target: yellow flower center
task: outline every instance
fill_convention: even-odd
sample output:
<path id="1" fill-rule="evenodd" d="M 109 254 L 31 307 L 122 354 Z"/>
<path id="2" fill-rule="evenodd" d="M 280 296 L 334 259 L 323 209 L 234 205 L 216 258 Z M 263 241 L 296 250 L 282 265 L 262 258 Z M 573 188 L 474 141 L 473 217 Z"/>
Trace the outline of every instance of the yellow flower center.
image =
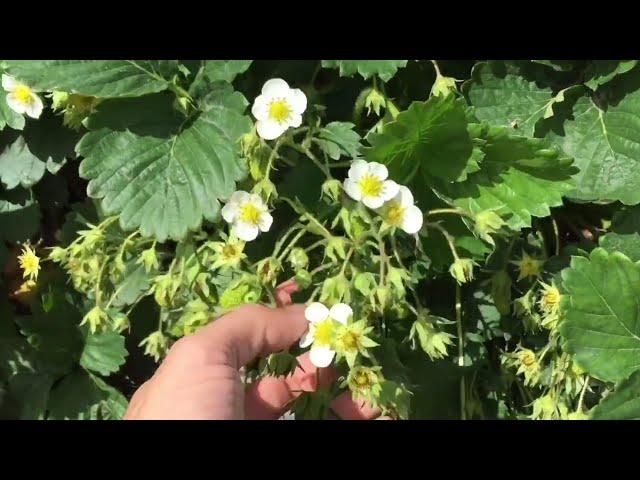
<path id="1" fill-rule="evenodd" d="M 402 221 L 404 214 L 405 208 L 401 206 L 401 204 L 397 202 L 393 202 L 388 209 L 386 215 L 386 221 L 391 225 L 395 226 L 399 225 Z"/>
<path id="2" fill-rule="evenodd" d="M 371 384 L 368 373 L 366 372 L 359 372 L 355 374 L 355 378 L 354 379 L 357 386 L 362 389 L 365 389 L 371 386 Z"/>
<path id="3" fill-rule="evenodd" d="M 288 103 L 283 99 L 272 101 L 269 107 L 269 118 L 277 122 L 282 123 L 290 117 L 292 110 Z"/>
<path id="4" fill-rule="evenodd" d="M 537 276 L 539 273 L 539 262 L 535 260 L 524 260 L 521 265 L 521 272 L 524 277 L 529 276 Z"/>
<path id="5" fill-rule="evenodd" d="M 341 335 L 340 340 L 345 351 L 358 349 L 360 337 L 358 333 L 348 330 Z"/>
<path id="6" fill-rule="evenodd" d="M 18 258 L 20 266 L 24 270 L 23 278 L 30 277 L 35 280 L 39 271 L 39 257 L 27 246 L 23 251 L 23 253 Z"/>
<path id="7" fill-rule="evenodd" d="M 19 102 L 23 104 L 30 105 L 33 103 L 33 97 L 32 90 L 28 87 L 24 85 L 18 85 L 14 91 L 14 95 Z"/>
<path id="8" fill-rule="evenodd" d="M 223 246 L 222 251 L 222 257 L 226 260 L 235 259 L 241 252 L 240 253 L 240 249 L 237 245 L 231 244 L 227 244 Z"/>
<path id="9" fill-rule="evenodd" d="M 536 358 L 534 353 L 530 351 L 526 351 L 521 354 L 520 358 L 521 362 L 524 366 L 529 367 L 533 366 L 536 362 Z"/>
<path id="10" fill-rule="evenodd" d="M 369 174 L 363 176 L 359 181 L 359 186 L 363 195 L 370 197 L 375 197 L 379 196 L 382 191 L 383 183 L 378 177 Z"/>
<path id="11" fill-rule="evenodd" d="M 260 209 L 252 203 L 245 203 L 240 209 L 240 219 L 246 223 L 254 225 L 258 224 L 262 213 Z"/>
<path id="12" fill-rule="evenodd" d="M 327 346 L 331 344 L 333 336 L 334 330 L 334 321 L 331 319 L 327 319 L 317 324 L 315 330 L 314 343 L 321 345 Z"/>
<path id="13" fill-rule="evenodd" d="M 543 305 L 545 309 L 553 307 L 559 303 L 560 297 L 559 291 L 556 289 L 551 289 L 544 294 L 543 299 Z"/>

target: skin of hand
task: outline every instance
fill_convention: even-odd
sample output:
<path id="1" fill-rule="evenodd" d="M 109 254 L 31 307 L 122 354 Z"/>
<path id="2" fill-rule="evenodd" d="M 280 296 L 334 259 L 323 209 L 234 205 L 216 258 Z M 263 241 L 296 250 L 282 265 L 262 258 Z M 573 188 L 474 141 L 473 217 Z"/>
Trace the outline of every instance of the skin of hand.
<path id="1" fill-rule="evenodd" d="M 318 380 L 321 387 L 327 387 L 338 376 L 332 368 L 322 368 L 318 374 L 305 353 L 298 358 L 299 367 L 288 377 L 265 377 L 247 387 L 241 380 L 239 369 L 256 358 L 284 350 L 296 342 L 308 327 L 303 305 L 290 305 L 290 293 L 297 288 L 291 284 L 285 284 L 276 293 L 278 309 L 259 305 L 245 305 L 225 315 L 191 335 L 177 341 L 153 376 L 135 392 L 125 415 L 124 420 L 161 419 L 277 419 L 285 412 L 290 404 L 301 392 L 316 391 Z M 348 391 L 338 396 L 331 405 L 332 411 L 342 419 L 390 419 L 379 416 L 380 412 L 361 401 L 354 401 Z"/>

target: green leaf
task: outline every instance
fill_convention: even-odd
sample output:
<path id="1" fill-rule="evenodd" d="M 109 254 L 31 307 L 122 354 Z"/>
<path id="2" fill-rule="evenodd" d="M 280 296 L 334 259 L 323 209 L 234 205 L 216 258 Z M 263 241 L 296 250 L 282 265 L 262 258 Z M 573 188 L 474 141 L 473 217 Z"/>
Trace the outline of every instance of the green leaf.
<path id="1" fill-rule="evenodd" d="M 571 192 L 571 196 L 581 200 L 619 200 L 626 204 L 634 204 L 640 202 L 640 191 L 637 187 L 640 182 L 640 170 L 638 166 L 640 159 L 640 91 L 636 91 L 623 98 L 617 105 L 611 105 L 605 112 L 588 97 L 580 97 L 573 107 L 573 120 L 569 120 L 549 133 L 548 137 L 562 148 L 564 152 L 575 159 L 575 165 L 581 170 L 576 177 L 576 190 Z"/>
<path id="2" fill-rule="evenodd" d="M 571 262 L 571 267 L 562 271 L 563 286 L 567 293 L 560 303 L 565 317 L 560 327 L 561 333 L 566 340 L 567 351 L 575 356 L 576 362 L 590 374 L 602 380 L 616 382 L 624 379 L 640 367 L 639 353 L 640 349 L 640 265 L 634 263 L 626 256 L 618 252 L 610 253 L 601 248 L 596 248 L 591 253 L 589 259 L 582 257 L 574 257 Z"/>
<path id="3" fill-rule="evenodd" d="M 0 153 L 0 179 L 7 189 L 12 189 L 19 185 L 25 188 L 29 188 L 40 180 L 45 172 L 45 163 L 32 154 L 23 137 L 19 136 Z"/>
<path id="4" fill-rule="evenodd" d="M 11 395 L 20 405 L 20 420 L 33 420 L 44 419 L 45 411 L 51 388 L 54 382 L 54 377 L 48 374 L 32 373 L 20 373 L 9 378 L 9 391 Z"/>
<path id="5" fill-rule="evenodd" d="M 92 197 L 102 199 L 102 206 L 106 214 L 120 214 L 120 225 L 127 231 L 138 227 L 144 236 L 155 236 L 160 242 L 170 238 L 178 240 L 184 237 L 188 230 L 199 229 L 203 219 L 214 220 L 220 213 L 220 199 L 228 198 L 235 189 L 235 184 L 242 176 L 241 160 L 238 153 L 238 139 L 251 129 L 251 120 L 243 114 L 246 104 L 244 97 L 229 87 L 213 93 L 208 100 L 209 110 L 199 114 L 170 135 L 154 136 L 149 132 L 144 132 L 142 124 L 133 130 L 113 131 L 106 128 L 91 132 L 84 136 L 77 147 L 77 152 L 85 158 L 80 166 L 80 176 L 90 180 L 87 193 Z"/>
<path id="6" fill-rule="evenodd" d="M 327 68 L 339 68 L 340 76 L 350 76 L 359 73 L 365 80 L 376 75 L 385 82 L 391 79 L 396 73 L 399 68 L 404 68 L 407 64 L 407 60 L 322 60 L 322 67 Z"/>
<path id="7" fill-rule="evenodd" d="M 338 160 L 342 155 L 352 158 L 356 158 L 359 154 L 359 150 L 361 146 L 360 141 L 360 135 L 354 131 L 355 124 L 347 122 L 331 122 L 324 127 L 319 133 L 316 141 L 320 147 L 328 156 L 334 160 Z"/>
<path id="8" fill-rule="evenodd" d="M 608 233 L 600 238 L 599 242 L 599 246 L 611 253 L 617 251 L 622 253 L 635 262 L 640 261 L 640 235 L 636 234 L 623 235 L 615 233 Z"/>
<path id="9" fill-rule="evenodd" d="M 19 114 L 15 112 L 7 105 L 6 100 L 6 93 L 3 89 L 0 93 L 0 130 L 2 130 L 7 126 L 14 129 L 18 130 L 22 130 L 25 125 L 25 120 L 24 116 Z"/>
<path id="10" fill-rule="evenodd" d="M 634 68 L 637 64 L 637 60 L 594 60 L 589 63 L 584 76 L 589 79 L 584 82 L 590 89 L 595 90 L 600 86 L 614 79 L 616 76 L 627 72 Z"/>
<path id="11" fill-rule="evenodd" d="M 101 405 L 101 418 L 105 420 L 119 420 L 123 418 L 128 405 L 128 401 L 123 394 L 114 388 L 107 384 L 101 379 L 94 376 L 93 379 L 95 383 L 106 395 Z"/>
<path id="12" fill-rule="evenodd" d="M 135 303 L 139 296 L 149 289 L 150 284 L 150 280 L 144 269 L 143 265 L 131 262 L 127 265 L 127 269 L 125 273 L 124 280 L 116 286 L 116 293 L 112 301 L 112 306 L 117 308 L 129 305 Z"/>
<path id="13" fill-rule="evenodd" d="M 46 164 L 47 169 L 50 173 L 55 174 L 62 168 L 68 159 L 75 159 L 76 156 L 74 148 L 81 136 L 81 133 L 63 126 L 62 123 L 62 117 L 54 114 L 46 110 L 37 121 L 29 122 L 23 133 L 24 138 L 32 154 Z M 55 135 L 51 134 L 55 131 Z"/>
<path id="14" fill-rule="evenodd" d="M 115 332 L 109 331 L 101 334 L 88 335 L 80 359 L 80 365 L 87 369 L 101 374 L 107 376 L 118 371 L 121 366 L 125 363 L 128 352 L 125 347 L 125 340 L 123 336 Z"/>
<path id="15" fill-rule="evenodd" d="M 616 213 L 612 220 L 611 231 L 600 238 L 599 243 L 600 246 L 610 252 L 617 251 L 626 254 L 633 262 L 640 261 L 640 205 L 623 208 Z"/>
<path id="16" fill-rule="evenodd" d="M 468 132 L 464 104 L 451 96 L 437 96 L 423 102 L 413 102 L 407 110 L 400 113 L 395 120 L 385 125 L 383 133 L 371 133 L 367 138 L 372 147 L 364 149 L 364 155 L 368 160 L 386 164 L 389 168 L 391 178 L 405 185 L 419 173 L 426 177 L 450 181 L 456 180 L 463 172 L 472 153 L 472 143 Z"/>
<path id="17" fill-rule="evenodd" d="M 463 90 L 470 102 L 474 107 L 475 116 L 481 121 L 496 125 L 509 127 L 524 135 L 533 136 L 536 123 L 545 116 L 546 111 L 555 101 L 550 88 L 537 86 L 535 82 L 527 80 L 508 64 L 501 62 L 481 62 L 474 66 L 471 79 L 463 85 Z"/>
<path id="18" fill-rule="evenodd" d="M 167 61 L 128 60 L 9 60 L 7 64 L 7 70 L 9 74 L 14 76 L 36 90 L 43 91 L 51 91 L 56 90 L 104 98 L 128 97 L 139 96 L 168 89 L 169 81 L 161 75 L 167 73 Z"/>
<path id="19" fill-rule="evenodd" d="M 25 241 L 31 237 L 38 231 L 40 222 L 40 209 L 29 191 L 21 188 L 17 188 L 13 190 L 5 192 L 0 192 L 0 238 L 14 242 Z"/>
<path id="20" fill-rule="evenodd" d="M 583 61 L 569 60 L 532 60 L 532 62 L 544 65 L 550 67 L 556 71 L 569 71 L 573 69 Z"/>
<path id="21" fill-rule="evenodd" d="M 614 392 L 608 395 L 591 413 L 591 418 L 595 420 L 640 420 L 640 371 L 637 371 L 617 386 Z"/>
<path id="22" fill-rule="evenodd" d="M 550 207 L 562 205 L 562 196 L 573 189 L 572 177 L 576 172 L 571 159 L 566 157 L 561 157 L 559 152 L 542 139 L 533 139 L 512 135 L 508 128 L 482 126 L 475 140 L 485 142 L 482 148 L 485 155 L 482 160 L 479 171 L 469 174 L 465 181 L 448 184 L 439 184 L 436 188 L 440 195 L 467 211 L 477 213 L 487 210 L 493 210 L 502 217 L 511 229 L 518 230 L 531 225 L 532 217 L 544 217 L 550 215 Z"/>
<path id="23" fill-rule="evenodd" d="M 55 420 L 75 419 L 80 420 L 92 420 L 110 418 L 121 418 L 126 408 L 126 401 L 121 394 L 98 378 L 82 370 L 73 373 L 65 378 L 52 390 L 48 405 L 48 419 Z"/>
<path id="24" fill-rule="evenodd" d="M 234 80 L 236 76 L 246 71 L 250 66 L 253 60 L 208 60 L 204 62 L 204 71 L 211 81 L 225 81 L 230 83 Z"/>

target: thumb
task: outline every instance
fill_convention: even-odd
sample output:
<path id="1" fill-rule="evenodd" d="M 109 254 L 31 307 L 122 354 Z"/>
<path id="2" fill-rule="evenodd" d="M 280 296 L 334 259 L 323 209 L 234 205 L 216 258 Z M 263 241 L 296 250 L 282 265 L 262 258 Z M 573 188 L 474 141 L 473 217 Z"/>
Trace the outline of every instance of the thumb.
<path id="1" fill-rule="evenodd" d="M 280 308 L 271 308 L 260 305 L 245 305 L 225 315 L 199 330 L 194 336 L 209 350 L 217 352 L 221 357 L 216 357 L 216 362 L 238 369 L 259 356 L 265 356 L 286 349 L 296 341 L 307 330 L 307 322 L 304 316 L 304 305 L 292 305 Z"/>

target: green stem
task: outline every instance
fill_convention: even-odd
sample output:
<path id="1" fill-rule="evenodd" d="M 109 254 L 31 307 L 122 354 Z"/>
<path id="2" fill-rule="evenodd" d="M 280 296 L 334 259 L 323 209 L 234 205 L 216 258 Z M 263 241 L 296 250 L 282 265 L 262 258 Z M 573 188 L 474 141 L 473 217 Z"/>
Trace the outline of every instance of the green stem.
<path id="1" fill-rule="evenodd" d="M 554 233 L 555 243 L 555 256 L 558 256 L 560 253 L 560 240 L 559 229 L 556 221 L 554 217 L 552 215 L 551 218 Z"/>
<path id="2" fill-rule="evenodd" d="M 590 376 L 588 374 L 586 378 L 585 377 L 585 382 L 580 395 L 577 410 L 578 412 L 582 412 L 584 397 L 590 380 Z"/>
<path id="3" fill-rule="evenodd" d="M 441 208 L 437 209 L 433 209 L 427 212 L 426 217 L 441 214 L 454 214 L 467 217 L 473 220 L 475 219 L 473 214 L 460 209 L 454 208 Z"/>
<path id="4" fill-rule="evenodd" d="M 434 228 L 440 231 L 446 240 L 451 252 L 455 262 L 460 259 L 455 248 L 454 241 L 454 237 L 450 235 L 448 231 L 438 224 L 436 223 L 427 223 L 426 226 L 429 227 Z"/>
<path id="5" fill-rule="evenodd" d="M 464 342 L 462 322 L 461 290 L 460 285 L 456 284 L 456 300 L 455 306 L 456 320 L 458 339 L 458 366 L 463 367 L 464 365 Z M 460 387 L 461 419 L 466 420 L 466 398 L 465 379 L 463 374 L 460 380 Z"/>
<path id="6" fill-rule="evenodd" d="M 436 60 L 430 60 L 433 65 L 435 70 L 438 77 L 442 76 L 442 75 L 437 62 Z"/>
<path id="7" fill-rule="evenodd" d="M 307 232 L 307 228 L 302 228 L 296 235 L 282 252 L 277 258 L 278 261 L 282 261 L 291 250 L 305 233 Z"/>

